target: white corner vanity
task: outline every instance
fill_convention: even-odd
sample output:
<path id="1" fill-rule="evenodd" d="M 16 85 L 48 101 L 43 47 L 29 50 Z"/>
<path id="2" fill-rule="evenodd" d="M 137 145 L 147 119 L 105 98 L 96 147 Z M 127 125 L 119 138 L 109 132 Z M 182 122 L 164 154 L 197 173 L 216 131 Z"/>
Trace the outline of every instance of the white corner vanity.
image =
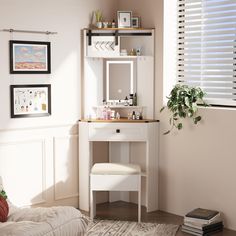
<path id="1" fill-rule="evenodd" d="M 83 99 L 83 117 L 79 122 L 79 206 L 81 210 L 89 211 L 89 176 L 91 168 L 95 161 L 99 161 L 100 149 L 105 148 L 101 146 L 95 149 L 94 146 L 103 142 L 107 144 L 105 153 L 107 153 L 108 157 L 107 161 L 112 162 L 131 163 L 140 165 L 142 170 L 142 205 L 145 206 L 148 212 L 158 210 L 158 151 L 159 123 L 154 117 L 154 29 L 102 29 L 98 30 L 84 29 L 84 36 Z M 137 197 L 134 193 L 120 192 L 111 192 L 106 200 L 111 202 L 120 200 L 124 201 L 137 203 Z M 98 110 L 104 107 L 104 100 L 109 108 L 120 115 L 121 119 L 112 119 L 106 120 L 101 118 L 98 114 Z M 137 93 L 137 104 L 134 106 L 128 106 L 124 102 L 126 96 Z M 128 114 L 133 113 L 142 113 L 142 119 L 128 119 Z"/>

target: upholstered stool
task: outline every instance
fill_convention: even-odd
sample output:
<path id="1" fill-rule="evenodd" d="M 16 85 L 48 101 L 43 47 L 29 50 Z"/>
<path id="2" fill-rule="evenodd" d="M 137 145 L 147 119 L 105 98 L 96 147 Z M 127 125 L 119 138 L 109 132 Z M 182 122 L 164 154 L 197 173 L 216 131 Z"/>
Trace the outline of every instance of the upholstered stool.
<path id="1" fill-rule="evenodd" d="M 96 202 L 94 201 L 94 197 L 95 191 L 138 191 L 138 222 L 141 222 L 141 170 L 140 166 L 132 164 L 108 163 L 97 163 L 92 167 L 90 177 L 90 215 L 92 220 L 95 214 L 96 208 Z"/>

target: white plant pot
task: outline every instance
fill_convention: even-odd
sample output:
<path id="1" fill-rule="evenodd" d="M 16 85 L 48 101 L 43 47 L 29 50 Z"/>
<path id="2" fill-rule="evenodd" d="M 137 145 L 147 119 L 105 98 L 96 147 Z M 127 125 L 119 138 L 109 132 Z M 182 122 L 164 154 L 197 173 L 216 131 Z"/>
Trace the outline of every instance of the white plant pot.
<path id="1" fill-rule="evenodd" d="M 98 28 L 102 28 L 102 22 L 98 22 L 96 23 L 97 27 Z"/>

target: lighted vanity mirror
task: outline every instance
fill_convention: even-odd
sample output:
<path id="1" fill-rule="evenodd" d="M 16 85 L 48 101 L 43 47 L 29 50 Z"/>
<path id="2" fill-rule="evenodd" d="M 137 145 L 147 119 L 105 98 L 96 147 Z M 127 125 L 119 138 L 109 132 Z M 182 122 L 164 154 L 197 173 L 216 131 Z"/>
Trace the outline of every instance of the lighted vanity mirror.
<path id="1" fill-rule="evenodd" d="M 135 93 L 134 86 L 135 88 L 134 73 L 134 62 L 132 61 L 115 61 L 113 60 L 109 61 L 110 60 L 106 61 L 106 99 L 108 102 L 111 101 L 115 101 L 124 100 L 127 95 L 128 98 L 129 94 L 133 94 Z"/>

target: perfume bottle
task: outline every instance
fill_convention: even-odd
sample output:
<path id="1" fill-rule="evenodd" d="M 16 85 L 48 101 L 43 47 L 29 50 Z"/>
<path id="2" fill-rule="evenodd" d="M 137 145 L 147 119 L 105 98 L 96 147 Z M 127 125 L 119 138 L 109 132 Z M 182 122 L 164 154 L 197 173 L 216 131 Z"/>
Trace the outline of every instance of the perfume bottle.
<path id="1" fill-rule="evenodd" d="M 118 111 L 116 114 L 116 119 L 120 120 L 118 119 L 120 119 L 120 115 Z"/>
<path id="2" fill-rule="evenodd" d="M 116 26 L 115 20 L 113 18 L 112 24 L 112 28 L 115 28 Z"/>
<path id="3" fill-rule="evenodd" d="M 128 106 L 129 105 L 129 101 L 126 95 L 125 99 L 124 106 Z"/>
<path id="4" fill-rule="evenodd" d="M 132 120 L 135 120 L 136 119 L 136 115 L 134 110 L 132 113 Z"/>
<path id="5" fill-rule="evenodd" d="M 129 106 L 133 106 L 133 98 L 134 100 L 133 94 L 130 94 L 129 99 Z"/>
<path id="6" fill-rule="evenodd" d="M 110 120 L 111 118 L 111 109 L 108 105 L 106 112 L 107 113 L 106 116 L 107 120 Z"/>

